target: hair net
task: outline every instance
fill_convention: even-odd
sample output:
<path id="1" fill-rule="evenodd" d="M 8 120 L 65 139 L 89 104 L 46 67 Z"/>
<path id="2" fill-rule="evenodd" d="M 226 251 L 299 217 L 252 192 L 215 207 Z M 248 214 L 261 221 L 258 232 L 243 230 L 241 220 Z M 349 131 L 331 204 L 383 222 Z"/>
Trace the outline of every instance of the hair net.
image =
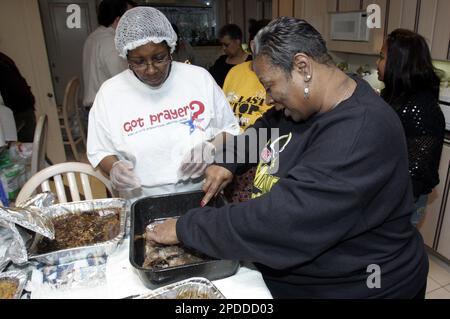
<path id="1" fill-rule="evenodd" d="M 177 36 L 171 25 L 171 24 L 164 14 L 155 8 L 147 7 L 135 7 L 135 8 L 128 10 L 121 18 L 116 29 L 115 40 L 116 47 L 121 57 L 126 58 L 128 51 L 136 49 L 136 48 L 147 44 L 151 42 L 156 43 L 161 43 L 165 41 L 171 49 L 172 54 L 176 48 Z"/>

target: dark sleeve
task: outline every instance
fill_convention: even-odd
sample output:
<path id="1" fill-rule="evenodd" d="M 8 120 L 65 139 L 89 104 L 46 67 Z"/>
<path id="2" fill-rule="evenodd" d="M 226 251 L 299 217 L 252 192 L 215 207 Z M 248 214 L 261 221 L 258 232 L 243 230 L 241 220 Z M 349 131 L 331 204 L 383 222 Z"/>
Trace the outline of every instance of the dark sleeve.
<path id="1" fill-rule="evenodd" d="M 408 148 L 409 162 L 409 170 L 413 185 L 414 196 L 417 198 L 421 195 L 430 193 L 435 186 L 439 183 L 438 171 L 444 139 L 445 129 L 445 120 L 443 115 L 437 104 L 422 99 L 418 99 L 410 104 L 402 116 L 402 121 L 404 125 Z M 416 110 L 412 112 L 411 106 Z"/>
<path id="2" fill-rule="evenodd" d="M 212 76 L 215 80 L 218 85 L 222 88 L 228 71 L 226 67 L 226 60 L 227 56 L 225 55 L 220 56 L 215 62 L 213 66 L 210 67 L 208 71 L 209 71 Z"/>
<path id="3" fill-rule="evenodd" d="M 30 88 L 25 80 L 20 73 L 13 61 L 1 54 L 0 59 L 0 91 L 5 104 L 7 106 L 16 114 L 22 112 L 30 110 L 34 110 L 34 106 L 35 100 Z"/>
<path id="4" fill-rule="evenodd" d="M 390 213 L 388 209 L 382 209 L 371 215 L 366 206 L 380 196 L 380 189 L 384 189 L 387 181 L 396 179 L 395 186 L 399 193 L 404 190 L 409 190 L 406 165 L 406 146 L 401 138 L 391 139 L 391 145 L 385 146 L 388 140 L 381 130 L 371 127 L 360 132 L 373 132 L 372 138 L 359 138 L 350 134 L 345 136 L 339 135 L 349 123 L 344 123 L 338 130 L 331 132 L 306 151 L 285 177 L 280 179 L 270 192 L 256 199 L 244 203 L 228 205 L 217 209 L 213 208 L 193 209 L 180 218 L 177 224 L 177 236 L 184 244 L 217 258 L 257 262 L 275 269 L 285 269 L 310 262 L 339 243 L 357 236 L 366 231 L 368 227 L 378 227 L 380 223 L 388 218 Z M 348 153 L 337 154 L 342 147 L 342 141 L 332 137 L 348 138 L 344 144 L 352 146 Z M 398 178 L 397 171 L 403 172 L 406 178 Z M 403 157 L 395 154 L 400 149 L 404 150 Z M 385 163 L 382 168 L 374 169 L 380 162 Z M 395 206 L 395 201 L 386 200 Z M 372 216 L 364 218 L 365 213 Z"/>
<path id="5" fill-rule="evenodd" d="M 260 263 L 275 269 L 283 269 L 307 263 L 331 247 L 353 227 L 360 209 L 356 189 L 344 181 L 334 179 L 310 168 L 300 166 L 291 172 L 291 177 L 282 179 L 273 188 L 271 192 L 259 198 L 244 203 L 228 205 L 221 209 L 207 208 L 193 210 L 180 218 L 177 224 L 177 234 L 180 241 L 213 257 L 234 260 L 242 260 Z M 329 195 L 325 198 L 319 195 L 324 193 Z"/>
<path id="6" fill-rule="evenodd" d="M 224 143 L 223 148 L 217 150 L 215 157 L 215 164 L 224 167 L 234 174 L 240 175 L 258 164 L 259 158 L 262 150 L 266 145 L 268 141 L 272 137 L 272 133 L 276 128 L 279 121 L 282 115 L 282 113 L 273 108 L 268 111 L 243 133 L 229 139 Z"/>

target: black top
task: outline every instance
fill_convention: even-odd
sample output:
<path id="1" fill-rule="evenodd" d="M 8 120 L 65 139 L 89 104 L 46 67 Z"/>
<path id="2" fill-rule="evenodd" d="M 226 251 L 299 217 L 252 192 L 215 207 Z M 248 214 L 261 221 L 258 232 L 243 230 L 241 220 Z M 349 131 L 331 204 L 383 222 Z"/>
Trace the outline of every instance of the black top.
<path id="1" fill-rule="evenodd" d="M 4 102 L 7 107 L 10 108 L 15 115 L 19 113 L 34 110 L 34 106 L 35 100 L 30 88 L 25 80 L 20 73 L 14 62 L 6 55 L 0 52 L 0 91 Z"/>
<path id="2" fill-rule="evenodd" d="M 281 138 L 272 137 L 272 146 L 260 152 L 267 162 L 261 161 L 255 178 L 254 199 L 244 203 L 228 205 L 217 209 L 208 207 L 189 211 L 177 222 L 177 236 L 182 243 L 217 258 L 256 262 L 274 298 L 412 298 L 425 286 L 428 272 L 428 260 L 420 234 L 409 222 L 414 207 L 412 189 L 408 172 L 407 149 L 401 123 L 395 113 L 364 81 L 356 79 L 358 86 L 353 96 L 328 113 L 317 115 L 302 123 L 294 123 L 273 108 L 254 124 L 256 129 L 279 128 Z M 234 173 L 244 164 L 220 164 Z M 376 285 L 379 278 L 380 288 L 369 289 Z M 236 140 L 247 137 L 241 134 Z M 378 268 L 381 276 L 376 276 Z"/>
<path id="3" fill-rule="evenodd" d="M 445 134 L 445 119 L 438 103 L 438 96 L 429 91 L 419 91 L 405 98 L 401 98 L 399 102 L 393 104 L 393 106 L 399 116 L 404 128 L 407 142 L 409 157 L 409 171 L 412 179 L 414 195 L 416 198 L 424 194 L 429 194 L 436 185 L 439 184 L 439 166 Z"/>
<path id="4" fill-rule="evenodd" d="M 221 55 L 216 61 L 213 66 L 210 67 L 209 71 L 219 86 L 222 88 L 224 84 L 227 75 L 230 69 L 237 65 L 229 64 L 226 61 L 226 60 L 228 56 L 226 55 Z M 252 60 L 252 56 L 250 54 L 245 61 L 250 61 Z"/>

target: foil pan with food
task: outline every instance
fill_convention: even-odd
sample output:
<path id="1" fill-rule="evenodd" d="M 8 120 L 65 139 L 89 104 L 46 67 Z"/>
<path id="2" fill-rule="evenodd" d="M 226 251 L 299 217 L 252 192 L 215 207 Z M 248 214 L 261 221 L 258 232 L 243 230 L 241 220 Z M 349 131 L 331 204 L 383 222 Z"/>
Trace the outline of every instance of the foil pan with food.
<path id="1" fill-rule="evenodd" d="M 126 223 L 126 208 L 127 204 L 126 200 L 120 199 L 104 199 L 100 200 L 95 200 L 67 203 L 54 205 L 46 209 L 46 217 L 50 219 L 53 224 L 55 231 L 55 239 L 53 240 L 37 236 L 36 237 L 30 249 L 29 258 L 50 265 L 63 264 L 92 257 L 108 256 L 114 251 L 124 238 Z"/>
<path id="2" fill-rule="evenodd" d="M 148 294 L 142 295 L 134 299 L 226 299 L 224 295 L 218 290 L 216 286 L 206 278 L 193 278 L 186 280 L 157 289 Z"/>
<path id="3" fill-rule="evenodd" d="M 25 272 L 19 271 L 9 271 L 11 272 L 0 273 L 0 299 L 20 299 L 24 288 L 27 281 L 27 276 Z"/>
<path id="4" fill-rule="evenodd" d="M 156 244 L 148 238 L 147 234 L 152 231 L 153 226 L 168 219 L 178 218 L 192 208 L 199 207 L 200 203 L 204 196 L 202 191 L 174 194 L 143 198 L 137 201 L 131 206 L 131 224 L 130 253 L 129 257 L 131 265 L 135 268 L 143 284 L 150 289 L 155 289 L 190 278 L 206 278 L 210 280 L 218 280 L 234 275 L 239 268 L 239 262 L 230 260 L 219 260 L 203 254 L 183 245 L 165 246 Z M 221 195 L 207 203 L 211 207 L 221 207 L 227 203 Z"/>

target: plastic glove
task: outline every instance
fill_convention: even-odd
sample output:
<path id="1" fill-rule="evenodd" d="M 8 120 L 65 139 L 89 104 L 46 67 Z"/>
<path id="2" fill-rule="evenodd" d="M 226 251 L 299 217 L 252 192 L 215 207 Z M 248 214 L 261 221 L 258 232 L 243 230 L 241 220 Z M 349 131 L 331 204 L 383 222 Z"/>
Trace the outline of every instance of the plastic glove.
<path id="1" fill-rule="evenodd" d="M 116 161 L 112 166 L 110 173 L 110 178 L 113 188 L 120 191 L 130 191 L 141 187 L 140 181 L 133 171 L 134 167 L 133 163 L 129 161 L 125 160 Z"/>
<path id="2" fill-rule="evenodd" d="M 208 166 L 214 162 L 214 158 L 216 150 L 215 146 L 211 143 L 207 141 L 203 141 L 202 143 L 198 144 L 188 152 L 184 156 L 180 167 L 178 172 L 178 176 L 179 180 L 185 181 L 189 179 L 195 179 L 201 177 Z"/>

